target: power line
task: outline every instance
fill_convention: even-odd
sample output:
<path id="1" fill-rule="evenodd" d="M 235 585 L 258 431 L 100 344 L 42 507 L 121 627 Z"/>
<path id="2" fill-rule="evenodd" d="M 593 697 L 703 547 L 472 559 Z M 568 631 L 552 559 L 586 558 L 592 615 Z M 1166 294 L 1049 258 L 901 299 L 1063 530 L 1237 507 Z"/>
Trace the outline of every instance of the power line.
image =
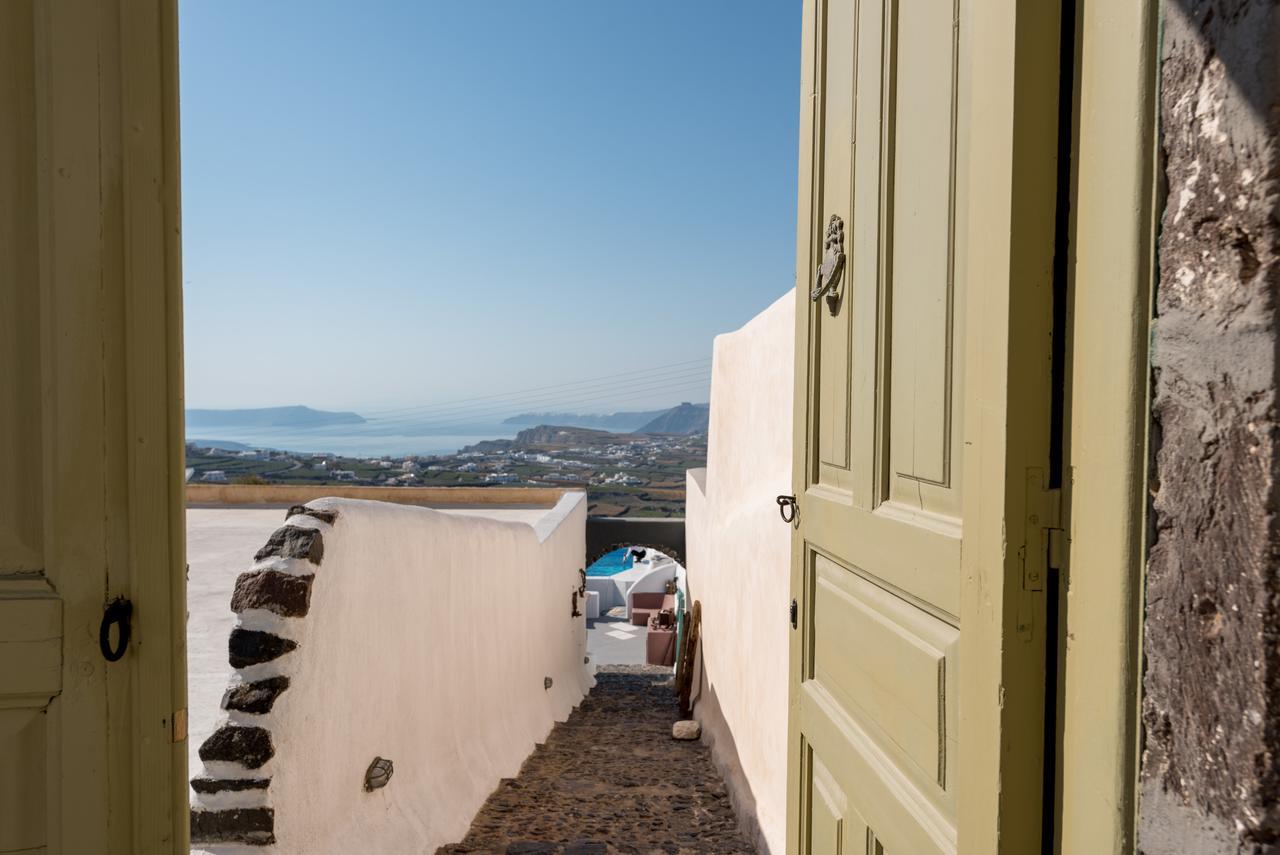
<path id="1" fill-rule="evenodd" d="M 583 379 L 545 386 L 528 388 L 509 392 L 453 400 L 430 405 L 417 405 L 399 408 L 367 410 L 367 414 L 374 415 L 381 413 L 392 413 L 421 410 L 425 407 L 430 408 L 449 407 L 453 405 L 508 397 L 513 395 L 576 386 L 587 383 L 661 371 L 666 369 L 692 365 L 709 365 L 711 361 L 710 356 L 698 359 L 680 362 Z"/>
<path id="2" fill-rule="evenodd" d="M 672 385 L 664 383 L 649 387 L 632 387 L 626 391 L 633 393 L 648 391 L 657 391 L 682 392 L 706 389 L 710 379 L 709 377 L 688 380 Z M 440 428 L 467 424 L 480 416 L 473 414 L 464 417 L 435 422 L 394 422 L 390 423 L 370 422 L 375 426 L 402 425 L 435 430 Z M 562 408 L 614 398 L 615 393 L 609 392 L 590 397 L 561 401 L 555 404 L 555 408 Z"/>
<path id="3" fill-rule="evenodd" d="M 586 392 L 607 389 L 627 389 L 632 387 L 613 381 L 603 383 L 594 383 L 552 393 L 545 392 L 506 397 L 497 402 L 449 407 L 423 407 L 408 415 L 397 416 L 387 420 L 392 422 L 420 416 L 440 416 L 473 412 L 508 410 L 514 407 L 546 406 L 541 402 L 563 400 L 566 395 L 574 396 Z M 633 383 L 672 382 L 695 376 L 708 375 L 710 366 L 704 366 L 657 374 L 628 381 Z M 380 421 L 380 417 L 374 416 L 369 421 Z"/>

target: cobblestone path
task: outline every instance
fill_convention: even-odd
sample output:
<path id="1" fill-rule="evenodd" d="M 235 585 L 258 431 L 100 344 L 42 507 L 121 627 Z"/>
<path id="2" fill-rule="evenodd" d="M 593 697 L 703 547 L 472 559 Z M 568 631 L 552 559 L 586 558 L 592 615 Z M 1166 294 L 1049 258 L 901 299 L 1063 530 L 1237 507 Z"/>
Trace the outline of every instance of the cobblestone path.
<path id="1" fill-rule="evenodd" d="M 756 853 L 740 832 L 723 783 L 712 763 L 709 749 L 700 742 L 673 740 L 670 727 L 679 717 L 669 670 L 636 666 L 610 666 L 597 673 L 597 685 L 565 722 L 556 726 L 523 765 L 517 778 L 503 780 L 481 809 L 463 842 L 441 848 L 437 853 L 510 853 L 514 855 L 601 855 L 619 853 Z"/>

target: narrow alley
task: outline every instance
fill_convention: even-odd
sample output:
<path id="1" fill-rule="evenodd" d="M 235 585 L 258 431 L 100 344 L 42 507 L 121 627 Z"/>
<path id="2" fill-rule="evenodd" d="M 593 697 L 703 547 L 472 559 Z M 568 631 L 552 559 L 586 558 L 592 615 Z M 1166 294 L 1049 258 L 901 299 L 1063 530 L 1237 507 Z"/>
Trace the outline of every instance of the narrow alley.
<path id="1" fill-rule="evenodd" d="M 597 685 L 564 723 L 557 724 L 547 738 L 524 763 L 517 778 L 503 780 L 478 813 L 463 842 L 441 848 L 438 853 L 520 853 L 524 855 L 603 855 L 607 853 L 752 853 L 756 851 L 741 834 L 724 784 L 712 762 L 710 750 L 699 741 L 679 741 L 672 738 L 672 724 L 679 718 L 670 669 L 642 666 L 605 666 L 597 674 Z"/>

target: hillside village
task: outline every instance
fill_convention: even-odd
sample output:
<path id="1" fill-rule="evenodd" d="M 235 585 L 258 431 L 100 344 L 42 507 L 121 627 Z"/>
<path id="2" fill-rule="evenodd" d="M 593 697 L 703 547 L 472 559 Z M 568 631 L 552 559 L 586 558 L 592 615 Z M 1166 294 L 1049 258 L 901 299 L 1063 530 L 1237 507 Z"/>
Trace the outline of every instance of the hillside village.
<path id="1" fill-rule="evenodd" d="M 267 449 L 223 448 L 187 443 L 188 482 L 197 483 L 336 484 L 374 486 L 549 486 L 586 488 L 589 496 L 589 513 L 606 516 L 682 517 L 684 510 L 684 471 L 706 464 L 706 433 L 668 434 L 619 433 L 576 427 L 543 425 L 521 431 L 513 440 L 487 440 L 448 455 L 357 457 Z"/>

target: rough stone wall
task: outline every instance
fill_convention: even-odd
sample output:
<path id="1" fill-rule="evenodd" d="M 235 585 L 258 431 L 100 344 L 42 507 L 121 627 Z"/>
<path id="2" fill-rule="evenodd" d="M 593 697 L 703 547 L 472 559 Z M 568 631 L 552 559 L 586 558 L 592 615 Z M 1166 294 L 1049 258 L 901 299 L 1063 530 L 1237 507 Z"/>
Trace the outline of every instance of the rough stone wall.
<path id="1" fill-rule="evenodd" d="M 1139 850 L 1147 855 L 1280 852 L 1280 581 L 1277 399 L 1278 350 L 1276 294 L 1280 286 L 1277 129 L 1280 120 L 1280 5 L 1275 0 L 1164 0 L 1160 106 L 1167 201 L 1160 227 L 1154 351 L 1152 541 L 1147 578 Z"/>
<path id="2" fill-rule="evenodd" d="M 191 841 L 198 847 L 223 847 L 236 844 L 264 847 L 275 843 L 275 814 L 270 792 L 272 777 L 270 763 L 277 751 L 268 716 L 279 696 L 290 687 L 290 677 L 283 673 L 299 644 L 287 636 L 298 632 L 295 622 L 308 616 L 313 583 L 324 554 L 323 532 L 337 521 L 334 512 L 302 505 L 291 507 L 286 517 L 292 522 L 311 520 L 304 526 L 289 524 L 276 530 L 254 557 L 254 568 L 238 576 L 230 607 L 241 620 L 228 639 L 228 654 L 237 676 L 221 701 L 228 718 L 198 749 L 205 773 L 190 780 L 197 801 L 191 812 Z"/>

